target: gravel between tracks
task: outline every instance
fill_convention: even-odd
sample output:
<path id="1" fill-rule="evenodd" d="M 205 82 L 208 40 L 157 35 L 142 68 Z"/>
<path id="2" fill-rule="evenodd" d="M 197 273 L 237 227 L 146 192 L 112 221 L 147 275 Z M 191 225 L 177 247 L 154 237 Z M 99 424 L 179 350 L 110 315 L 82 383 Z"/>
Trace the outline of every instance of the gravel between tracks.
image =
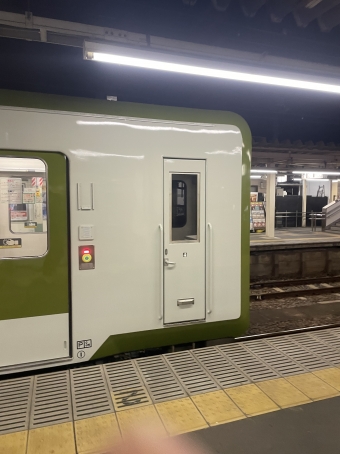
<path id="1" fill-rule="evenodd" d="M 317 326 L 340 323 L 340 294 L 334 293 L 325 295 L 317 295 L 313 296 L 266 300 L 260 301 L 252 301 L 250 304 L 250 327 L 246 335 L 264 334 Z M 320 302 L 330 302 L 327 304 L 320 304 Z M 319 313 L 322 308 L 322 314 Z"/>

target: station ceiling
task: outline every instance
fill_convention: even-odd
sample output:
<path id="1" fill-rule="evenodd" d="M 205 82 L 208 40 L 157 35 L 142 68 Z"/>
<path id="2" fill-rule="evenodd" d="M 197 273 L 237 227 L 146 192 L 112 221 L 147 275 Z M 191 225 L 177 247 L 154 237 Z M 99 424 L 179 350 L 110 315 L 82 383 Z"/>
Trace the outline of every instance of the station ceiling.
<path id="1" fill-rule="evenodd" d="M 1 61 L 0 84 L 2 88 L 105 99 L 109 95 L 117 96 L 118 100 L 209 109 L 231 110 L 237 112 L 247 120 L 255 136 L 266 137 L 268 142 L 289 140 L 307 142 L 340 143 L 340 103 L 336 95 L 307 92 L 218 80 L 208 81 L 199 77 L 153 72 L 147 70 L 118 67 L 92 62 L 84 61 L 81 49 L 77 48 L 9 38 L 0 38 L 0 57 Z M 36 16 L 113 28 L 184 41 L 284 57 L 318 63 L 340 66 L 340 1 L 326 0 L 150 0 L 63 0 L 51 2 L 44 0 L 1 0 L 0 10 L 23 14 L 29 10 Z"/>

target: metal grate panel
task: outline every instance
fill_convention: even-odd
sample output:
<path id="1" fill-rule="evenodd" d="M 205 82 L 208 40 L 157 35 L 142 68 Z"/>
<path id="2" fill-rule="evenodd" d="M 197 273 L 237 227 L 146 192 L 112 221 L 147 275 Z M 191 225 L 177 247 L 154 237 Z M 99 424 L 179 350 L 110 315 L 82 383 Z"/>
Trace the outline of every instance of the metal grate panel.
<path id="1" fill-rule="evenodd" d="M 128 360 L 114 363 L 106 364 L 104 367 L 105 372 L 110 388 L 112 398 L 115 410 L 118 411 L 133 407 L 147 405 L 152 403 L 151 399 L 133 362 Z"/>
<path id="2" fill-rule="evenodd" d="M 303 347 L 293 340 L 291 336 L 284 336 L 286 337 L 281 337 L 269 339 L 266 341 L 281 351 L 290 358 L 297 362 L 308 371 L 312 371 L 324 368 L 329 366 L 329 364 Z"/>
<path id="3" fill-rule="evenodd" d="M 308 349 L 311 353 L 316 355 L 321 358 L 329 364 L 333 365 L 340 363 L 340 351 L 339 351 L 328 344 L 323 342 L 319 339 L 311 334 L 302 335 L 296 335 L 292 336 L 293 340 L 306 349 Z"/>
<path id="4" fill-rule="evenodd" d="M 71 370 L 72 401 L 75 420 L 101 415 L 113 412 L 113 406 L 109 391 L 106 382 L 103 370 L 101 366 L 93 366 L 91 367 L 84 367 L 77 369 Z"/>
<path id="5" fill-rule="evenodd" d="M 260 381 L 267 380 L 279 377 L 277 373 L 253 354 L 243 345 L 235 343 L 237 344 L 230 344 L 217 347 L 227 358 L 249 378 L 252 382 L 256 382 Z"/>
<path id="6" fill-rule="evenodd" d="M 174 400 L 180 398 L 187 397 L 186 393 L 162 356 L 154 356 L 148 358 L 136 359 L 135 362 L 152 398 L 154 403 L 162 402 L 170 400 Z"/>
<path id="7" fill-rule="evenodd" d="M 163 355 L 182 385 L 189 395 L 199 394 L 219 390 L 220 388 L 202 366 L 198 362 L 190 352 L 185 351 Z"/>
<path id="8" fill-rule="evenodd" d="M 264 340 L 260 340 L 258 341 L 249 341 L 245 343 L 246 348 L 255 355 L 262 361 L 271 368 L 282 377 L 300 374 L 307 372 L 302 366 L 269 344 Z"/>
<path id="9" fill-rule="evenodd" d="M 25 377 L 11 380 L 0 381 L 0 435 L 13 432 L 23 431 L 28 429 L 29 417 L 33 384 L 33 377 Z"/>
<path id="10" fill-rule="evenodd" d="M 327 345 L 332 347 L 335 348 L 340 351 L 340 334 L 338 335 L 332 331 L 319 331 L 321 332 L 317 332 L 313 333 L 313 336 L 319 340 Z"/>
<path id="11" fill-rule="evenodd" d="M 338 328 L 334 328 L 328 331 L 332 332 L 334 335 L 335 335 L 339 337 L 340 337 L 340 327 L 336 327 Z"/>
<path id="12" fill-rule="evenodd" d="M 55 424 L 72 421 L 72 410 L 70 388 L 69 371 L 63 371 L 54 373 L 34 376 L 34 380 L 33 395 L 29 429 Z"/>
<path id="13" fill-rule="evenodd" d="M 203 366 L 218 384 L 223 388 L 227 388 L 247 384 L 251 381 L 236 367 L 219 351 L 213 347 L 209 347 L 201 349 L 195 350 L 192 352 L 195 357 Z"/>

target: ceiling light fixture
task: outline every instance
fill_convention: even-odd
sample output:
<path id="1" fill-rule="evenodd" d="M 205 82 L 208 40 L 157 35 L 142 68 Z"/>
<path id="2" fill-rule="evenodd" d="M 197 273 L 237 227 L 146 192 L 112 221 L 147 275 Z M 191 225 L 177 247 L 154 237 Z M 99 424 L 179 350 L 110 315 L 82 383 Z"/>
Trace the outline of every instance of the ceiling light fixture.
<path id="1" fill-rule="evenodd" d="M 154 50 L 135 49 L 106 44 L 102 44 L 85 41 L 84 46 L 84 59 L 121 65 L 156 70 L 223 79 L 301 89 L 310 90 L 340 94 L 340 86 L 335 79 L 326 78 L 303 74 L 290 73 L 284 71 L 267 69 L 253 66 L 241 65 L 224 61 L 219 61 L 205 60 L 193 57 L 153 51 Z"/>

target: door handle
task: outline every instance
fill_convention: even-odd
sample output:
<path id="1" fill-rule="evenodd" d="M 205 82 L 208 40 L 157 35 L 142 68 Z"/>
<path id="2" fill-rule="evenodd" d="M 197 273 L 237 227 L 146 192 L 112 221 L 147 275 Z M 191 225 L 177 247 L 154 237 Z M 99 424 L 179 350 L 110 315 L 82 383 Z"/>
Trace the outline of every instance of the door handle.
<path id="1" fill-rule="evenodd" d="M 164 261 L 164 266 L 170 266 L 168 265 L 173 266 L 177 265 L 176 264 L 176 262 L 172 262 L 168 260 L 170 259 L 165 258 Z"/>

